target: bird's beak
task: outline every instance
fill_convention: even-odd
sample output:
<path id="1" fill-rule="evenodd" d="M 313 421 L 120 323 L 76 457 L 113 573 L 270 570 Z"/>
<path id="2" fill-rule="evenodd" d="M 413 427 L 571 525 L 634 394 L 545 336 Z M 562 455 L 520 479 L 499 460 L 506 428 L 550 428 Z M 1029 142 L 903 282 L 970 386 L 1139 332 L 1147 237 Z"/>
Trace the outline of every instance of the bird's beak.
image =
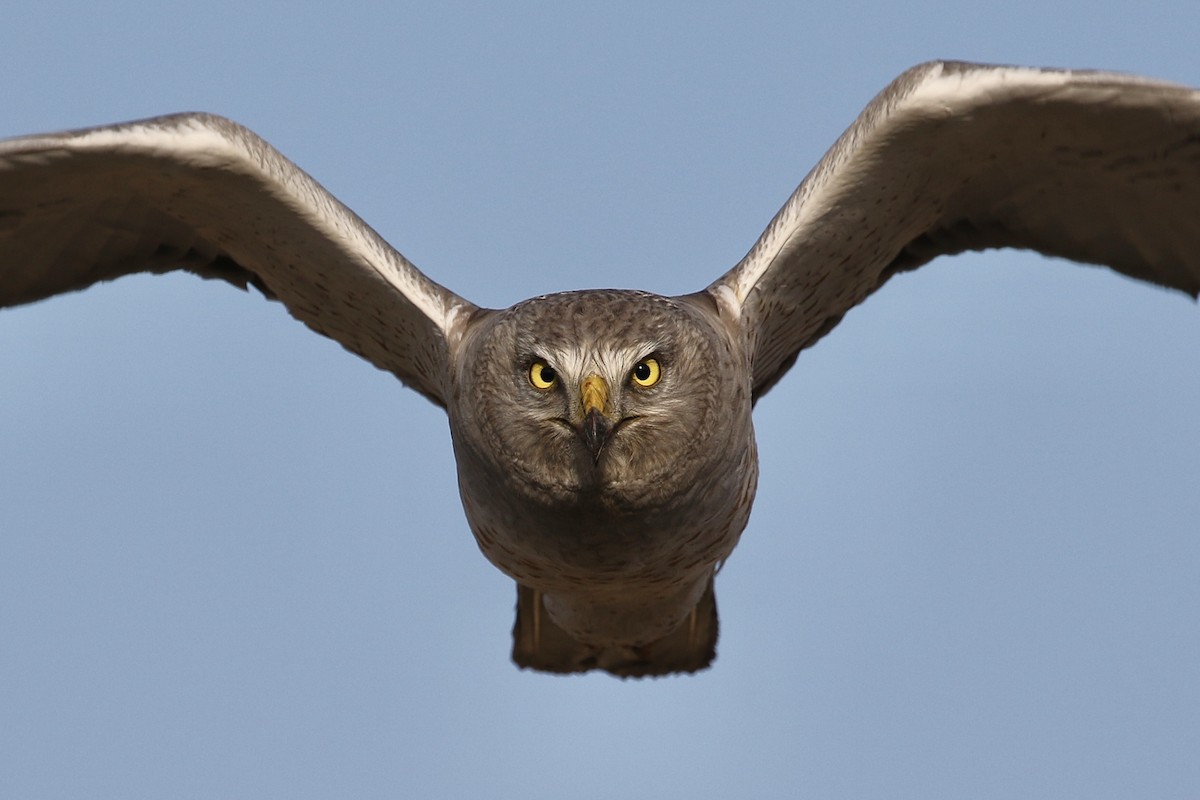
<path id="1" fill-rule="evenodd" d="M 583 416 L 578 432 L 594 458 L 594 462 L 598 462 L 600 455 L 612 432 L 612 424 L 605 414 L 605 410 L 608 403 L 609 393 L 607 384 L 599 375 L 593 374 L 584 379 L 580 390 Z"/>

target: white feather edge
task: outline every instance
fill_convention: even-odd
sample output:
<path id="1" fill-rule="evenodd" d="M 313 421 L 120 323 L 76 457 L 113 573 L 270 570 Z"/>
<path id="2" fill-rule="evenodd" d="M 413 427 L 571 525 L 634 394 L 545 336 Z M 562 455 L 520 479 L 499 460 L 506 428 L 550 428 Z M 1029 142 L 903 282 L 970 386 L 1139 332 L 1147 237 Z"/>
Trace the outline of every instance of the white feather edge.
<path id="1" fill-rule="evenodd" d="M 282 156 L 256 134 L 236 122 L 206 114 L 183 115 L 171 123 L 129 123 L 66 134 L 36 136 L 38 152 L 21 151 L 31 141 L 25 137 L 0 141 L 0 171 L 13 162 L 44 162 L 54 160 L 56 151 L 98 151 L 159 156 L 191 166 L 218 169 L 241 174 L 256 181 L 332 241 L 337 242 L 364 266 L 376 272 L 431 320 L 448 340 L 457 340 L 472 308 L 428 290 L 417 277 L 419 271 L 403 256 L 370 231 L 315 180 Z M 207 123 L 216 118 L 264 147 L 261 157 L 246 147 L 244 142 Z"/>
<path id="2" fill-rule="evenodd" d="M 864 136 L 882 126 L 900 126 L 913 119 L 956 115 L 966 106 L 978 106 L 980 97 L 989 96 L 997 100 L 1039 88 L 1049 91 L 1068 88 L 1075 92 L 1095 92 L 1097 100 L 1118 98 L 1123 87 L 1137 85 L 1189 89 L 1178 84 L 1114 72 L 1060 70 L 982 65 L 965 71 L 947 71 L 945 62 L 930 62 L 913 67 L 897 79 L 861 114 L 787 201 L 743 260 L 731 272 L 732 282 L 723 277 L 707 289 L 738 317 L 754 286 L 776 261 L 805 235 L 808 224 L 828 211 L 833 201 L 835 185 L 854 178 L 856 161 Z M 867 113 L 876 102 L 882 102 L 882 115 L 872 121 Z M 918 80 L 904 91 L 901 81 L 919 75 Z"/>

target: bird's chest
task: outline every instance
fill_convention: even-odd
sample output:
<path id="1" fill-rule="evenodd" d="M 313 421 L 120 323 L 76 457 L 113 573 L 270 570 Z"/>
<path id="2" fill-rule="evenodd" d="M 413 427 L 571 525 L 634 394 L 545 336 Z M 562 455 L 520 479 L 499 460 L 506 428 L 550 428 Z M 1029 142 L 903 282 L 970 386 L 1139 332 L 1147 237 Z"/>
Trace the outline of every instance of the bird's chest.
<path id="1" fill-rule="evenodd" d="M 490 472 L 459 453 L 460 490 L 467 517 L 480 548 L 493 564 L 520 582 L 552 592 L 557 586 L 578 587 L 580 583 L 618 585 L 633 581 L 670 583 L 714 565 L 728 556 L 746 524 L 756 482 L 756 464 L 751 454 L 701 480 L 677 487 L 608 483 L 598 480 L 548 491 L 544 483 L 528 485 L 519 474 Z"/>

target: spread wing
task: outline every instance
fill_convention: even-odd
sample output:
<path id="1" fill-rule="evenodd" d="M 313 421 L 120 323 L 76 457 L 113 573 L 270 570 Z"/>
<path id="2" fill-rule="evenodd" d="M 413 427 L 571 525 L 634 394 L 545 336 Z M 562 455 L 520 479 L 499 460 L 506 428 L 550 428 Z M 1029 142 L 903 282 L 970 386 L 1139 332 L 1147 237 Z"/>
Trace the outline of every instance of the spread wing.
<path id="1" fill-rule="evenodd" d="M 744 259 L 707 290 L 739 320 L 752 352 L 755 397 L 767 391 L 793 363 L 800 350 L 809 347 L 896 272 L 916 268 L 939 255 L 1000 247 L 1026 248 L 1077 261 L 1105 265 L 1129 276 L 1196 295 L 1200 292 L 1200 91 L 1126 75 L 933 62 L 906 71 L 875 98 L 805 179 Z"/>
<path id="2" fill-rule="evenodd" d="M 0 141 L 0 306 L 27 303 L 132 273 L 182 269 L 242 286 L 252 284 L 283 303 L 295 317 L 444 406 L 443 375 L 447 373 L 448 344 L 477 307 L 426 278 L 347 207 L 253 132 L 229 120 L 206 114 L 181 114 L 119 125 Z"/>

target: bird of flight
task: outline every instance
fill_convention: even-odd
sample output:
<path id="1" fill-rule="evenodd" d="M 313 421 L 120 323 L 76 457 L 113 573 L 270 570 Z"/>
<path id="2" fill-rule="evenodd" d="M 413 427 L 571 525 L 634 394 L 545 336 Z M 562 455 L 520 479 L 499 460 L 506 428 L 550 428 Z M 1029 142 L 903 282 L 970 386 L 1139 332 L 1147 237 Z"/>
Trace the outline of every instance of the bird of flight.
<path id="1" fill-rule="evenodd" d="M 798 187 L 743 260 L 702 290 L 675 298 L 628 290 L 578 291 L 535 297 L 505 309 L 483 309 L 429 279 L 323 188 L 254 133 L 220 116 L 190 114 L 0 141 L 0 306 L 28 303 L 135 272 L 182 270 L 259 289 L 304 323 L 397 377 L 447 411 L 466 518 L 484 555 L 518 583 L 513 658 L 519 666 L 560 673 L 601 669 L 623 677 L 696 671 L 711 664 L 718 634 L 713 578 L 747 524 L 758 476 L 751 408 L 812 345 L 894 274 L 964 250 L 1015 246 L 1110 269 L 1195 296 L 1200 292 L 1200 91 L 1121 74 L 930 62 L 903 73 L 872 101 Z"/>

